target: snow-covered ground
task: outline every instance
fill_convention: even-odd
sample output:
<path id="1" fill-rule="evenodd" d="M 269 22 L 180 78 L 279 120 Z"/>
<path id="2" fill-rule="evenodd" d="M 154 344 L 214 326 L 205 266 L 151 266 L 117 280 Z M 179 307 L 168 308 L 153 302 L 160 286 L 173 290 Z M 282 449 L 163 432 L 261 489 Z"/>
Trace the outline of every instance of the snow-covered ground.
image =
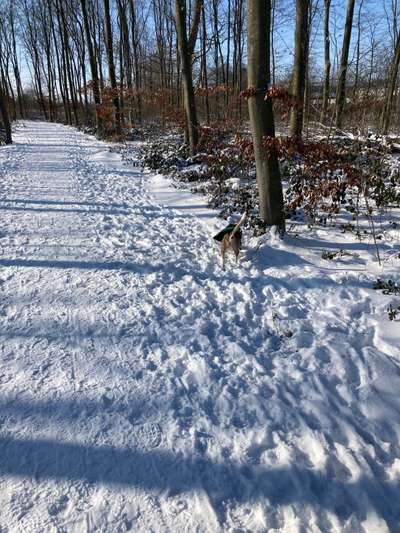
<path id="1" fill-rule="evenodd" d="M 207 220 L 208 224 L 216 228 L 221 225 L 221 220 L 217 220 L 218 212 L 208 207 L 206 197 L 199 194 L 194 194 L 189 190 L 175 188 L 170 180 L 161 174 L 155 174 L 150 172 L 146 180 L 147 188 L 160 204 L 164 205 L 184 214 L 186 213 L 195 217 Z"/>
<path id="2" fill-rule="evenodd" d="M 373 246 L 329 228 L 276 240 L 263 238 L 259 249 L 251 241 L 238 267 L 231 262 L 223 273 L 212 238 L 218 223 L 205 210 L 192 217 L 189 198 L 178 206 L 156 191 L 150 175 L 127 165 L 103 143 L 65 126 L 29 121 L 17 127 L 14 146 L 0 148 L 0 333 L 0 532 L 9 532 L 267 532 L 359 532 L 400 531 L 400 323 L 387 320 L 388 303 L 400 305 L 400 298 L 371 290 L 376 278 L 399 280 L 398 240 L 381 246 L 385 261 L 382 268 L 375 262 Z M 345 249 L 350 253 L 337 261 L 321 260 L 322 249 Z"/>

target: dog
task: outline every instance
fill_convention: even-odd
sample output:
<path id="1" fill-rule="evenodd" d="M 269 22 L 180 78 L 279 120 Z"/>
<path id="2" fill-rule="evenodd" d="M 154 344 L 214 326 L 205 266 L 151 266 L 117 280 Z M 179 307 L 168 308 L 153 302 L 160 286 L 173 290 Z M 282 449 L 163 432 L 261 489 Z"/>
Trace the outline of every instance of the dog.
<path id="1" fill-rule="evenodd" d="M 213 238 L 221 243 L 220 248 L 220 252 L 222 260 L 222 267 L 225 271 L 225 255 L 227 250 L 232 250 L 235 256 L 236 262 L 237 263 L 241 248 L 242 242 L 242 233 L 240 227 L 243 223 L 245 219 L 246 215 L 244 213 L 237 224 L 232 223 L 227 226 Z"/>
<path id="2" fill-rule="evenodd" d="M 240 229 L 233 233 L 226 233 L 223 238 L 221 242 L 221 246 L 220 251 L 222 259 L 222 267 L 225 271 L 225 254 L 227 250 L 232 250 L 235 256 L 236 263 L 238 262 L 238 258 L 240 253 L 242 241 L 242 234 Z"/>

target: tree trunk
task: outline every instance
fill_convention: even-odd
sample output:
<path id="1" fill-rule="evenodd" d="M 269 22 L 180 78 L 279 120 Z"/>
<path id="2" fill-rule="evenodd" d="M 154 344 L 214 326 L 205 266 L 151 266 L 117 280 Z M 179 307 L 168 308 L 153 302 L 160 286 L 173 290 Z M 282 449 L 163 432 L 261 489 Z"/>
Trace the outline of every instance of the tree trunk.
<path id="1" fill-rule="evenodd" d="M 309 34 L 309 22 L 310 0 L 296 0 L 296 19 L 295 42 L 295 54 L 292 85 L 292 92 L 298 104 L 292 108 L 290 122 L 290 132 L 291 136 L 298 137 L 302 137 L 305 86 L 306 82 Z"/>
<path id="2" fill-rule="evenodd" d="M 184 105 L 186 114 L 187 126 L 187 133 L 190 151 L 191 154 L 194 154 L 198 141 L 198 124 L 195 103 L 192 75 L 192 71 L 191 52 L 189 46 L 186 25 L 186 0 L 175 0 L 175 14 L 178 40 L 178 44 L 181 62 L 184 94 Z"/>
<path id="3" fill-rule="evenodd" d="M 260 216 L 265 225 L 276 225 L 284 230 L 283 197 L 279 166 L 276 153 L 266 154 L 262 146 L 264 136 L 275 137 L 275 132 L 273 111 L 271 98 L 265 101 L 264 97 L 270 82 L 270 35 L 271 13 L 271 0 L 248 0 L 248 86 L 257 90 L 256 94 L 248 99 L 248 103 L 256 165 L 257 179 L 260 208 Z"/>
<path id="4" fill-rule="evenodd" d="M 361 13 L 363 4 L 363 0 L 360 1 L 358 12 L 357 23 L 357 35 L 356 54 L 355 77 L 354 81 L 353 94 L 353 98 L 357 98 L 357 92 L 359 80 L 360 62 L 360 57 L 361 35 L 362 28 L 361 25 Z"/>
<path id="5" fill-rule="evenodd" d="M 0 111 L 5 132 L 6 136 L 5 137 L 5 144 L 12 144 L 12 138 L 11 125 L 7 105 L 4 94 L 1 81 L 0 79 Z"/>
<path id="6" fill-rule="evenodd" d="M 18 98 L 18 102 L 20 117 L 24 119 L 23 96 L 23 91 L 18 61 L 18 57 L 15 32 L 14 13 L 10 3 L 10 10 L 9 14 L 11 35 L 12 51 L 12 61 L 14 74 L 17 90 Z"/>
<path id="7" fill-rule="evenodd" d="M 389 129 L 393 100 L 396 84 L 400 59 L 400 32 L 397 38 L 395 49 L 391 63 L 385 97 L 385 102 L 384 107 L 381 118 L 381 131 L 383 134 L 387 134 Z"/>
<path id="8" fill-rule="evenodd" d="M 231 0 L 228 0 L 227 23 L 227 44 L 226 67 L 226 77 L 225 75 L 227 88 L 226 93 L 226 106 L 228 106 L 229 100 L 229 93 L 228 86 L 229 88 L 230 71 L 229 73 L 230 65 L 230 52 L 231 30 Z"/>
<path id="9" fill-rule="evenodd" d="M 53 44 L 55 53 L 59 84 L 60 91 L 64 109 L 65 118 L 68 122 L 69 110 L 69 104 L 68 104 L 63 83 L 61 60 L 55 27 L 52 8 L 53 9 L 51 0 L 47 0 L 47 4 L 49 16 L 50 25 L 53 39 Z"/>
<path id="10" fill-rule="evenodd" d="M 323 93 L 323 97 L 321 115 L 320 119 L 321 123 L 325 123 L 329 103 L 330 83 L 330 73 L 331 69 L 330 52 L 330 43 L 329 20 L 330 12 L 331 0 L 324 0 L 324 59 L 325 65 L 324 76 Z"/>
<path id="11" fill-rule="evenodd" d="M 272 0 L 271 5 L 271 38 L 270 36 L 271 44 L 271 55 L 272 73 L 271 71 L 272 79 L 272 85 L 275 85 L 276 79 L 276 71 L 275 48 L 275 26 L 276 0 Z"/>
<path id="12" fill-rule="evenodd" d="M 210 120 L 210 108 L 209 104 L 208 83 L 207 60 L 206 40 L 207 36 L 206 31 L 206 27 L 205 10 L 203 5 L 202 14 L 202 59 L 203 75 L 203 79 L 204 87 L 206 92 L 205 96 L 206 118 L 206 123 L 209 124 Z"/>
<path id="13" fill-rule="evenodd" d="M 136 8 L 134 4 L 133 0 L 129 0 L 130 18 L 131 31 L 132 39 L 132 44 L 134 64 L 134 69 L 135 83 L 137 106 L 137 119 L 140 124 L 142 120 L 142 101 L 140 92 L 141 86 L 141 75 L 139 63 L 139 41 L 137 33 Z"/>
<path id="14" fill-rule="evenodd" d="M 241 122 L 242 112 L 240 93 L 242 89 L 242 69 L 243 47 L 243 43 L 242 39 L 243 33 L 243 0 L 238 0 L 237 5 L 237 19 L 236 30 L 237 34 L 234 40 L 237 40 L 237 44 L 236 79 L 236 97 L 238 102 L 237 107 L 237 116 Z"/>
<path id="15" fill-rule="evenodd" d="M 218 87 L 219 83 L 219 52 L 218 45 L 219 39 L 218 20 L 219 16 L 218 15 L 218 4 L 217 0 L 212 0 L 213 10 L 213 30 L 214 52 L 214 59 L 215 81 L 215 86 Z M 218 91 L 215 94 L 215 110 L 216 118 L 219 119 L 220 112 L 219 107 L 219 96 Z"/>
<path id="16" fill-rule="evenodd" d="M 121 37 L 123 57 L 123 62 L 128 92 L 128 99 L 129 105 L 128 114 L 130 125 L 133 121 L 133 99 L 132 95 L 133 87 L 133 74 L 130 45 L 128 24 L 127 17 L 127 5 L 120 0 L 118 0 L 118 8 L 121 30 Z M 122 79 L 121 81 L 121 87 L 122 85 Z"/>
<path id="17" fill-rule="evenodd" d="M 120 104 L 118 94 L 118 89 L 116 81 L 115 69 L 113 53 L 113 44 L 111 23 L 110 14 L 109 0 L 104 0 L 105 30 L 106 46 L 109 70 L 109 74 L 111 86 L 113 93 L 113 103 L 115 111 L 115 129 L 117 134 L 120 135 L 121 133 L 121 127 Z"/>
<path id="18" fill-rule="evenodd" d="M 348 0 L 344 35 L 343 40 L 341 60 L 336 98 L 336 103 L 335 126 L 340 129 L 342 126 L 343 113 L 346 99 L 346 78 L 347 74 L 349 50 L 351 37 L 355 0 Z"/>
<path id="19" fill-rule="evenodd" d="M 60 36 L 61 37 L 62 53 L 65 72 L 65 85 L 69 87 L 69 92 L 71 100 L 75 126 L 78 127 L 79 123 L 76 98 L 76 93 L 73 81 L 73 75 L 71 62 L 72 60 L 69 43 L 69 38 L 67 26 L 67 21 L 64 9 L 63 3 L 57 0 L 56 5 Z"/>
<path id="20" fill-rule="evenodd" d="M 92 82 L 93 97 L 95 105 L 96 127 L 98 135 L 103 133 L 103 122 L 100 115 L 100 109 L 101 101 L 100 94 L 98 73 L 97 64 L 90 31 L 89 21 L 87 9 L 86 4 L 86 0 L 80 0 L 81 2 L 82 16 L 84 24 L 87 48 L 88 48 L 89 61 L 91 70 Z"/>

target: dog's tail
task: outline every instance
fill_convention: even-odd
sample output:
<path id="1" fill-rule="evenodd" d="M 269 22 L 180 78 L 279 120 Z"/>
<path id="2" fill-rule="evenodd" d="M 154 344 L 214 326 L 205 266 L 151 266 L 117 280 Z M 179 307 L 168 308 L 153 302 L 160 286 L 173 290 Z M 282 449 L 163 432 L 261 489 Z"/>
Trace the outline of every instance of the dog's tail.
<path id="1" fill-rule="evenodd" d="M 244 212 L 241 217 L 239 221 L 236 225 L 231 233 L 230 238 L 231 239 L 233 239 L 235 234 L 239 229 L 242 224 L 243 224 L 246 218 L 246 212 Z"/>

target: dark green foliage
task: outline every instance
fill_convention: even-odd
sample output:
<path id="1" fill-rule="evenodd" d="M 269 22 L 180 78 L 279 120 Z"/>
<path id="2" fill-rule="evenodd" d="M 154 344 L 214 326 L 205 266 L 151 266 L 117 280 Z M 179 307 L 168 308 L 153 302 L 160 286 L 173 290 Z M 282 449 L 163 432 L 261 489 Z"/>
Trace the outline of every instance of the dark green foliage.
<path id="1" fill-rule="evenodd" d="M 374 283 L 373 288 L 373 289 L 378 290 L 382 290 L 382 293 L 386 295 L 391 295 L 400 294 L 400 287 L 397 283 L 390 279 L 388 281 L 384 281 L 378 278 L 376 282 Z"/>

